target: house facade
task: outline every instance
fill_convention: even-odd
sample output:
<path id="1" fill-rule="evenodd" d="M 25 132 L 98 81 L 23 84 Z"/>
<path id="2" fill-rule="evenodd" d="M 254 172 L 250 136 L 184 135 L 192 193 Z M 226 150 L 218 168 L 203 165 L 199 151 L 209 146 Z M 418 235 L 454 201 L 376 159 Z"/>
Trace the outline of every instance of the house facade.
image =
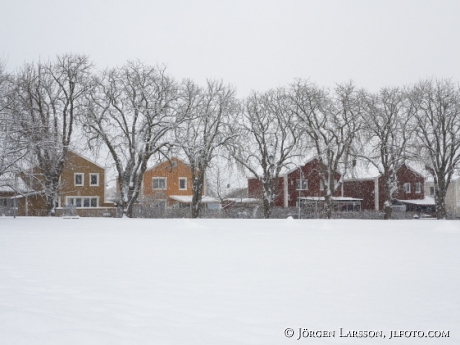
<path id="1" fill-rule="evenodd" d="M 190 166 L 178 158 L 174 157 L 164 161 L 149 169 L 145 172 L 143 177 L 141 197 L 139 199 L 142 204 L 160 208 L 173 208 L 188 207 L 192 201 L 192 172 Z M 219 202 L 214 198 L 205 196 L 205 190 L 202 191 L 202 203 L 213 205 Z"/>
<path id="2" fill-rule="evenodd" d="M 74 152 L 69 151 L 66 157 L 60 179 L 59 188 L 59 196 L 56 208 L 56 215 L 60 217 L 65 207 L 75 208 L 77 215 L 82 216 L 115 216 L 116 210 L 112 202 L 106 201 L 105 196 L 105 169 L 96 163 Z M 29 173 L 21 175 L 18 179 L 21 180 L 22 190 L 10 191 L 10 200 L 16 199 L 14 202 L 10 201 L 17 209 L 17 215 L 22 216 L 42 216 L 46 215 L 46 203 L 43 192 L 42 183 L 43 180 L 39 169 L 33 168 Z"/>
<path id="3" fill-rule="evenodd" d="M 289 171 L 281 175 L 278 180 L 277 193 L 274 202 L 274 207 L 299 207 L 299 201 L 302 207 L 317 210 L 322 207 L 324 203 L 325 190 L 320 175 L 320 162 L 316 157 L 308 161 L 303 165 Z M 340 187 L 333 193 L 333 202 L 335 210 L 359 210 L 361 200 L 357 198 L 352 198 L 347 195 L 343 195 Z M 248 178 L 248 194 L 249 198 L 262 198 L 262 183 L 256 178 Z M 341 175 L 336 171 L 333 178 L 336 182 L 340 180 Z"/>
<path id="4" fill-rule="evenodd" d="M 115 212 L 114 204 L 105 199 L 105 190 L 106 182 L 105 169 L 96 163 L 74 152 L 69 151 L 66 158 L 60 180 L 60 189 L 58 205 L 58 210 L 69 205 L 76 207 L 77 211 L 80 215 L 84 215 L 97 214 L 96 210 L 105 209 L 110 213 Z"/>
<path id="5" fill-rule="evenodd" d="M 426 200 L 424 191 L 425 187 L 425 179 L 422 175 L 407 165 L 403 164 L 396 173 L 398 183 L 398 187 L 392 196 L 396 203 L 405 205 L 407 210 L 416 211 L 418 207 L 417 206 L 430 204 L 431 200 Z M 381 175 L 373 177 L 345 179 L 342 188 L 342 195 L 345 195 L 362 199 L 362 209 L 380 211 L 384 209 L 385 196 L 384 181 Z"/>
<path id="6" fill-rule="evenodd" d="M 3 179 L 0 182 L 0 216 L 11 216 L 15 215 L 20 216 L 27 216 L 25 215 L 37 216 L 41 216 L 41 210 L 46 208 L 46 204 L 42 194 L 40 191 L 35 191 L 28 187 L 20 177 L 9 176 L 8 178 Z"/>
<path id="7" fill-rule="evenodd" d="M 303 165 L 291 170 L 280 176 L 278 180 L 277 193 L 274 203 L 274 207 L 298 207 L 300 202 L 302 207 L 319 209 L 324 201 L 325 192 L 320 177 L 320 164 L 317 158 L 313 158 Z M 345 179 L 332 196 L 335 211 L 383 210 L 385 201 L 383 176 L 378 175 L 373 177 Z M 433 204 L 432 200 L 424 197 L 425 179 L 422 175 L 407 165 L 403 165 L 397 172 L 398 188 L 393 194 L 393 198 L 397 204 L 404 205 L 404 210 L 415 211 L 428 207 Z M 262 193 L 262 184 L 257 178 L 248 178 L 248 197 L 261 199 Z M 334 181 L 340 181 L 341 176 L 337 171 L 334 175 Z"/>

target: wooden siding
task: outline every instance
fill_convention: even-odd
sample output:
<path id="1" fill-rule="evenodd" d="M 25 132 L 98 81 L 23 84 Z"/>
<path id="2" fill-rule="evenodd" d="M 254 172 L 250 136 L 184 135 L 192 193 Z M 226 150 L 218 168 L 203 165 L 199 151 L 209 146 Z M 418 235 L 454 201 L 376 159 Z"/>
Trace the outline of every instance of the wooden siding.
<path id="1" fill-rule="evenodd" d="M 375 185 L 376 179 L 370 179 L 368 180 L 348 180 L 344 182 L 343 187 L 343 196 L 362 199 L 361 208 L 363 210 L 375 210 Z M 379 203 L 382 196 L 383 198 L 383 192 L 379 192 Z"/>
<path id="2" fill-rule="evenodd" d="M 274 206 L 279 207 L 284 207 L 285 192 L 284 179 L 287 178 L 287 207 L 296 207 L 297 197 L 321 197 L 325 195 L 325 191 L 320 189 L 320 181 L 319 162 L 317 159 L 313 159 L 305 164 L 305 165 L 289 172 L 286 176 L 279 177 L 277 189 L 277 195 L 275 199 Z M 262 184 L 257 178 L 248 178 L 248 196 L 251 198 L 262 198 Z M 302 180 L 308 180 L 308 189 L 304 190 L 297 190 L 297 180 L 301 178 L 299 177 L 302 176 Z M 332 195 L 337 196 L 341 195 L 340 186 L 337 191 Z M 340 178 L 340 174 L 336 173 L 334 177 L 337 182 Z"/>
<path id="3" fill-rule="evenodd" d="M 179 159 L 174 157 L 155 166 L 144 173 L 142 188 L 142 198 L 148 202 L 149 199 L 164 200 L 168 200 L 168 206 L 171 206 L 174 202 L 168 198 L 173 195 L 188 196 L 192 195 L 192 176 L 190 166 Z M 166 178 L 166 189 L 163 190 L 159 189 L 153 189 L 153 177 L 162 178 Z M 179 189 L 179 179 L 186 177 L 186 189 Z"/>
<path id="4" fill-rule="evenodd" d="M 105 203 L 105 172 L 104 168 L 73 152 L 68 152 L 64 165 L 63 171 L 61 175 L 60 202 L 60 206 L 64 206 L 66 203 L 66 197 L 70 196 L 81 197 L 85 196 L 90 197 L 90 196 L 98 198 L 98 207 L 113 207 L 113 203 Z M 75 173 L 79 173 L 83 174 L 82 186 L 75 185 Z M 90 174 L 98 174 L 98 185 L 90 185 Z"/>
<path id="5" fill-rule="evenodd" d="M 404 164 L 397 172 L 396 174 L 398 182 L 398 190 L 391 196 L 396 199 L 405 200 L 418 200 L 424 198 L 424 177 L 411 169 Z M 377 177 L 373 179 L 353 180 L 345 180 L 343 188 L 343 196 L 358 198 L 363 199 L 362 206 L 362 210 L 375 210 L 375 181 Z M 383 177 L 379 176 L 378 179 L 378 209 L 383 211 L 385 199 L 385 189 Z M 405 192 L 403 187 L 405 183 L 410 183 L 410 192 Z M 419 194 L 415 192 L 416 183 L 420 183 L 421 189 Z"/>

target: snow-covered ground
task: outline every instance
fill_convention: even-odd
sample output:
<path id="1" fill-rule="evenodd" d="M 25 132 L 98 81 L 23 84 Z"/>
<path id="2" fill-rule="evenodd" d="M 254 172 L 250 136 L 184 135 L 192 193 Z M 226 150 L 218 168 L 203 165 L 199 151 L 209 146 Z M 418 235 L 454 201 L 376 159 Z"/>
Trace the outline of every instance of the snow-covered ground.
<path id="1" fill-rule="evenodd" d="M 190 220 L 116 219 L 0 218 L 0 344 L 22 344 L 181 344 L 341 344 L 460 344 L 460 222 L 423 220 L 394 221 L 336 220 Z M 449 338 L 394 338 L 391 330 L 417 330 L 433 335 L 427 331 L 449 331 Z M 381 330 L 387 339 L 339 337 L 350 334 L 352 330 Z M 299 338 L 299 329 L 335 331 L 335 337 Z"/>

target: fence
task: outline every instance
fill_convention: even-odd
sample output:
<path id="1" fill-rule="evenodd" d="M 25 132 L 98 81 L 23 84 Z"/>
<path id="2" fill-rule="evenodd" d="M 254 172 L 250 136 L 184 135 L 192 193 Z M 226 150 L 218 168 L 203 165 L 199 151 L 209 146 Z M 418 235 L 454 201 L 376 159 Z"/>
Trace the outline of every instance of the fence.
<path id="1" fill-rule="evenodd" d="M 263 209 L 257 206 L 255 207 L 222 209 L 218 210 L 201 209 L 200 218 L 218 218 L 222 219 L 239 218 L 263 219 Z M 137 204 L 132 211 L 135 218 L 191 218 L 191 212 L 189 208 L 179 208 L 173 209 L 154 207 L 144 207 Z M 363 211 L 355 212 L 332 212 L 332 219 L 383 219 L 384 212 L 370 211 Z M 118 217 L 116 208 L 89 208 L 87 209 L 77 209 L 76 212 L 79 217 Z M 298 208 L 273 208 L 271 218 L 276 219 L 284 219 L 288 217 L 299 218 L 299 212 Z M 301 209 L 300 216 L 301 219 L 324 219 L 325 215 L 321 212 L 306 212 Z M 420 215 L 415 212 L 392 212 L 392 219 L 413 219 L 415 215 Z M 0 217 L 10 217 L 14 216 L 14 208 L 2 206 L 0 209 Z M 47 216 L 46 210 L 41 209 L 39 210 L 34 210 L 33 214 L 29 211 L 29 216 Z M 64 208 L 57 208 L 55 216 L 60 217 L 66 214 Z M 459 219 L 457 215 L 453 213 L 448 213 L 447 219 Z"/>

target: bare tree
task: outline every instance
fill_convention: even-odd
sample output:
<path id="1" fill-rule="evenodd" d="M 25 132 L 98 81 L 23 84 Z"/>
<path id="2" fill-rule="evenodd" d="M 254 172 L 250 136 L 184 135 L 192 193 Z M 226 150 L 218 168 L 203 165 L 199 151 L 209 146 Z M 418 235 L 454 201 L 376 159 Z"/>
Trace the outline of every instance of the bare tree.
<path id="1" fill-rule="evenodd" d="M 410 107 L 403 91 L 398 88 L 383 88 L 376 94 L 366 93 L 364 99 L 364 110 L 361 115 L 363 124 L 360 148 L 361 153 L 355 156 L 363 158 L 377 168 L 383 179 L 385 200 L 384 205 L 385 214 L 383 219 L 391 219 L 392 209 L 392 195 L 398 189 L 397 172 L 409 157 L 408 150 L 409 141 L 414 130 L 413 121 L 410 115 Z"/>
<path id="2" fill-rule="evenodd" d="M 319 160 L 319 174 L 325 191 L 325 216 L 331 219 L 333 195 L 342 183 L 344 177 L 352 162 L 353 145 L 360 128 L 360 123 L 359 119 L 362 112 L 362 105 L 360 93 L 353 84 L 338 85 L 332 94 L 328 91 L 306 81 L 299 80 L 292 87 L 292 99 L 295 104 L 294 111 L 301 126 Z M 336 179 L 337 173 L 340 174 L 340 179 Z"/>
<path id="3" fill-rule="evenodd" d="M 232 148 L 232 156 L 240 166 L 247 170 L 260 181 L 262 189 L 262 195 L 264 218 L 270 218 L 275 199 L 278 193 L 279 178 L 281 171 L 291 163 L 291 159 L 297 155 L 297 145 L 299 137 L 299 128 L 292 114 L 292 103 L 285 89 L 281 88 L 261 94 L 255 92 L 249 96 L 239 117 L 237 130 L 240 136 L 239 140 Z"/>
<path id="4" fill-rule="evenodd" d="M 206 87 L 202 88 L 190 81 L 184 81 L 182 104 L 182 112 L 186 119 L 176 132 L 176 144 L 186 156 L 191 169 L 192 189 L 192 195 L 191 214 L 192 218 L 197 218 L 200 213 L 203 190 L 204 190 L 206 173 L 217 153 L 227 144 L 234 135 L 230 130 L 230 120 L 237 110 L 237 105 L 234 88 L 224 85 L 222 81 L 214 81 L 208 80 Z"/>
<path id="5" fill-rule="evenodd" d="M 11 77 L 6 71 L 4 62 L 0 60 L 0 178 L 5 174 L 7 174 L 13 170 L 18 160 L 22 155 L 22 151 L 18 146 L 16 140 L 16 135 L 17 131 L 14 125 L 14 119 L 11 112 L 8 108 L 8 101 L 10 94 L 10 90 L 12 86 Z"/>
<path id="6" fill-rule="evenodd" d="M 208 194 L 217 198 L 222 202 L 228 197 L 234 198 L 235 194 L 242 196 L 240 198 L 247 197 L 247 183 L 246 178 L 238 167 L 228 154 L 227 150 L 223 150 L 209 168 L 206 178 L 207 187 L 206 188 Z M 236 140 L 239 137 L 235 137 Z"/>
<path id="7" fill-rule="evenodd" d="M 117 174 L 117 181 L 120 198 L 117 203 L 120 212 L 123 216 L 132 217 L 133 206 L 139 196 L 143 175 L 147 167 L 148 160 L 156 153 L 164 153 L 170 146 L 172 141 L 170 134 L 178 122 L 176 107 L 178 96 L 178 86 L 174 79 L 165 74 L 165 67 L 157 67 L 149 66 L 139 62 L 129 62 L 121 68 L 115 68 L 105 71 L 99 76 L 94 79 L 95 90 L 88 98 L 88 111 L 83 125 L 88 137 L 88 143 L 92 149 L 96 149 L 101 141 L 106 146 L 113 161 Z"/>
<path id="8" fill-rule="evenodd" d="M 425 163 L 425 167 L 434 180 L 437 219 L 445 219 L 447 215 L 445 201 L 446 193 L 455 170 L 459 167 L 460 157 L 460 92 L 459 87 L 455 85 L 449 80 L 425 80 L 413 86 L 410 95 L 410 100 L 413 107 L 411 113 L 416 120 L 415 152 L 420 160 Z"/>
<path id="9" fill-rule="evenodd" d="M 90 87 L 89 81 L 92 67 L 87 56 L 81 55 L 61 55 L 55 61 L 25 65 L 17 74 L 14 81 L 13 97 L 8 104 L 8 108 L 15 120 L 15 124 L 20 128 L 20 134 L 29 144 L 34 157 L 33 178 L 39 173 L 41 177 L 35 180 L 35 186 L 40 185 L 46 199 L 47 215 L 54 215 L 59 193 L 59 180 L 70 144 L 76 118 L 82 114 L 84 107 L 83 100 Z"/>

